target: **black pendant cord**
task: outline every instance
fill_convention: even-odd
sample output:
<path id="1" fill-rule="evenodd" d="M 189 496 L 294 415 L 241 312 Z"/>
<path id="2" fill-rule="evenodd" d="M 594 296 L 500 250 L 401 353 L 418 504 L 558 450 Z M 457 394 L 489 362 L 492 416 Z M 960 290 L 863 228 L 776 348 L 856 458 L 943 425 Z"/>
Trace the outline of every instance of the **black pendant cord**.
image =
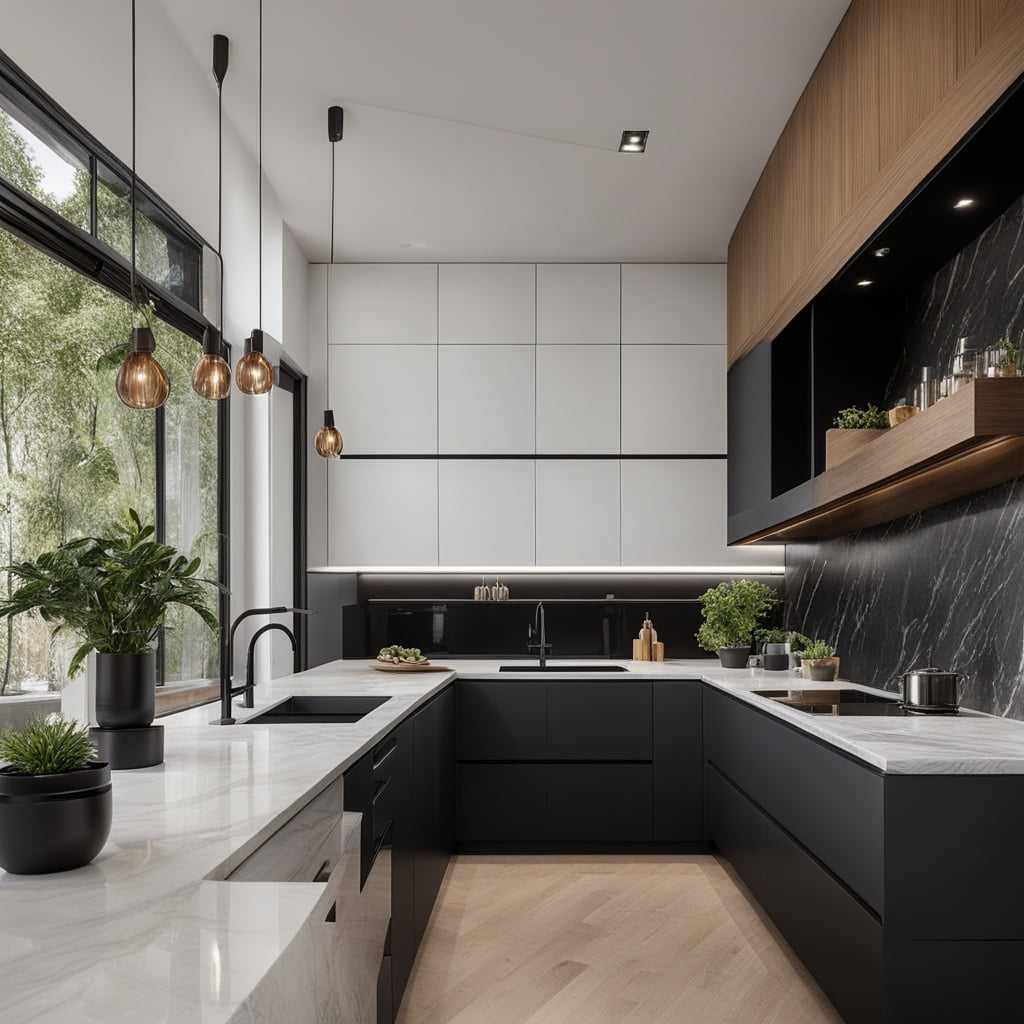
<path id="1" fill-rule="evenodd" d="M 223 162 L 222 139 L 222 100 L 223 80 L 218 82 L 218 254 L 220 262 L 220 309 L 219 326 L 223 345 L 224 319 L 224 269 L 223 244 Z"/>
<path id="2" fill-rule="evenodd" d="M 329 300 L 331 281 L 331 271 L 334 261 L 335 213 L 335 163 L 336 143 L 332 138 L 331 147 L 331 214 L 330 237 L 330 259 L 325 290 L 326 317 L 325 322 L 326 339 L 328 344 L 330 343 Z"/>
<path id="3" fill-rule="evenodd" d="M 131 241 L 130 298 L 132 313 L 132 326 L 135 327 L 136 295 L 136 1 L 131 0 L 131 152 L 132 156 L 130 192 L 131 216 Z"/>
<path id="4" fill-rule="evenodd" d="M 259 0 L 258 66 L 258 166 L 259 170 L 258 193 L 259 216 L 258 233 L 258 268 L 259 272 L 258 295 L 258 319 L 259 327 L 262 333 L 262 283 L 262 221 L 263 199 L 262 142 L 262 105 L 263 83 L 263 0 Z"/>

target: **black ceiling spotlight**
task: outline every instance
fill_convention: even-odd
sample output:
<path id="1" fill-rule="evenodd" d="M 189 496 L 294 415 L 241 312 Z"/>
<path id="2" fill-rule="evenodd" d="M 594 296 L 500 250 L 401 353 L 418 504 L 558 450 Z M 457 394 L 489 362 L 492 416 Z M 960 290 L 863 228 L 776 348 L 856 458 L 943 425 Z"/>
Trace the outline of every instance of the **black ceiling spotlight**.
<path id="1" fill-rule="evenodd" d="M 247 395 L 261 395 L 270 392 L 274 383 L 274 370 L 264 354 L 264 333 L 262 327 L 262 221 L 263 201 L 262 140 L 263 49 L 263 2 L 259 0 L 258 9 L 258 227 L 258 325 L 246 340 L 244 354 L 236 365 L 235 380 L 237 389 Z"/>
<path id="2" fill-rule="evenodd" d="M 222 342 L 224 299 L 224 272 L 222 248 L 223 170 L 222 141 L 222 85 L 228 69 L 229 53 L 229 38 L 216 33 L 213 37 L 213 58 L 212 69 L 218 90 L 218 241 L 217 252 L 220 264 L 219 327 L 208 324 L 204 333 L 203 354 L 193 370 L 192 384 L 194 391 L 202 397 L 212 400 L 223 400 L 230 394 L 231 370 L 223 354 Z"/>
<path id="3" fill-rule="evenodd" d="M 624 153 L 644 153 L 649 135 L 649 130 L 630 130 L 628 131 L 623 131 L 618 151 Z"/>
<path id="4" fill-rule="evenodd" d="M 334 259 L 335 191 L 335 144 L 343 139 L 344 115 L 343 110 L 340 106 L 334 105 L 328 109 L 328 138 L 331 144 L 331 162 L 330 261 L 325 291 L 326 301 L 326 314 L 325 321 L 328 345 L 330 340 L 329 309 L 330 281 L 330 269 L 333 265 Z M 343 448 L 342 436 L 335 426 L 333 410 L 325 410 L 323 425 L 315 436 L 314 445 L 317 454 L 324 458 L 337 457 L 341 455 Z"/>

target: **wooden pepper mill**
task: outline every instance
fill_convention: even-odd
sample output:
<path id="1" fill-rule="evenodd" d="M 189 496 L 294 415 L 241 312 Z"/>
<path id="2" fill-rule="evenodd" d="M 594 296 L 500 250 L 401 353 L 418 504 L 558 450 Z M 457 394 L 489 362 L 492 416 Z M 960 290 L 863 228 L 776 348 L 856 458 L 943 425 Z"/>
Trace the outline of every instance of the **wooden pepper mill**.
<path id="1" fill-rule="evenodd" d="M 664 661 L 664 643 L 659 641 L 651 619 L 648 612 L 646 613 L 638 637 L 633 639 L 633 660 L 642 661 Z"/>

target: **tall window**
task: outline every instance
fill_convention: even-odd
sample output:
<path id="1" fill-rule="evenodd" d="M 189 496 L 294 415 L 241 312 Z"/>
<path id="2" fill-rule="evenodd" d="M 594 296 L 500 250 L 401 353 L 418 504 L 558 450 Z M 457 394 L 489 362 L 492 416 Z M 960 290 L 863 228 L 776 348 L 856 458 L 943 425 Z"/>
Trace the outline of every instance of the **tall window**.
<path id="1" fill-rule="evenodd" d="M 117 363 L 110 350 L 129 336 L 130 309 L 124 298 L 71 269 L 0 226 L 0 564 L 30 558 L 69 539 L 101 530 L 131 506 L 145 519 L 161 522 L 166 542 L 203 562 L 202 574 L 214 579 L 219 575 L 218 408 L 193 393 L 189 378 L 199 351 L 195 340 L 165 323 L 155 322 L 159 358 L 172 380 L 171 398 L 161 413 L 144 413 L 124 408 L 113 389 Z M 102 178 L 103 164 L 31 129 L 0 106 L 0 177 L 75 227 L 89 232 L 118 253 L 126 250 L 131 226 L 124 216 L 124 190 L 115 171 Z M 0 696 L 59 689 L 66 676 L 69 648 L 49 640 L 49 628 L 33 615 L 0 624 Z M 139 221 L 140 268 L 147 278 L 175 297 L 198 304 L 200 257 L 166 228 L 154 204 L 143 204 Z M 218 642 L 193 614 L 171 611 L 163 642 L 163 680 L 168 683 L 197 681 L 218 675 Z M 0 587 L 9 593 L 11 580 L 0 573 Z"/>

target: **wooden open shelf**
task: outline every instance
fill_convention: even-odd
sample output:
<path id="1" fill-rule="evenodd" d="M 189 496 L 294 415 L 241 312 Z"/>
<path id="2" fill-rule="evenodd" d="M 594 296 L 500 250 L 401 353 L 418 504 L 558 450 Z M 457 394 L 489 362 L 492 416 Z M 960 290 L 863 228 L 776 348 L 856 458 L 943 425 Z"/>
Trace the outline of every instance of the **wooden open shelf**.
<path id="1" fill-rule="evenodd" d="M 808 481 L 803 510 L 740 539 L 739 543 L 780 542 L 831 537 L 905 516 L 1024 475 L 1024 378 L 978 379 L 953 395 L 885 433 L 839 465 Z M 781 513 L 783 504 L 773 501 Z"/>

